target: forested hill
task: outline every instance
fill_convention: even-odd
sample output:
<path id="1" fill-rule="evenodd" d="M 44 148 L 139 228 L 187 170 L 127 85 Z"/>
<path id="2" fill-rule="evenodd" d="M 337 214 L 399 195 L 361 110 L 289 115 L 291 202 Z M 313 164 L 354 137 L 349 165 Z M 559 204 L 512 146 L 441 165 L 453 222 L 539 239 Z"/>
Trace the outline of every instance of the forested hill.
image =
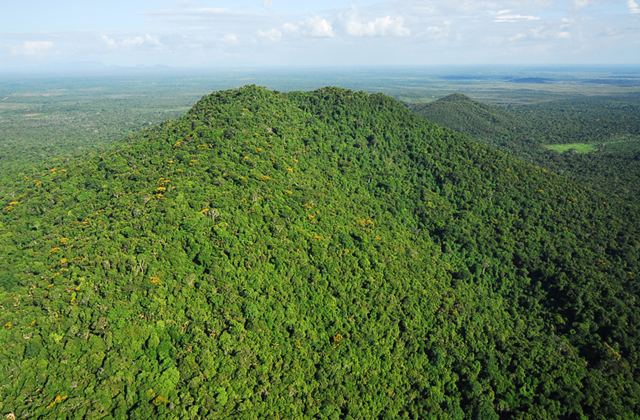
<path id="1" fill-rule="evenodd" d="M 638 385 L 640 234 L 637 207 L 604 200 L 604 196 L 419 118 L 389 97 L 333 88 L 283 94 L 251 86 L 204 96 L 184 117 L 162 123 L 119 142 L 111 150 L 41 168 L 0 187 L 4 203 L 0 216 L 0 344 L 0 415 L 21 418 L 440 418 L 444 419 L 555 418 L 632 418 L 640 414 Z"/>
<path id="2" fill-rule="evenodd" d="M 578 182 L 603 192 L 612 200 L 624 199 L 637 202 L 640 195 L 640 105 L 637 98 L 585 98 L 570 100 L 561 100 L 532 105 L 523 105 L 511 107 L 507 110 L 492 105 L 481 103 L 461 94 L 452 94 L 427 104 L 407 104 L 408 108 L 421 117 L 464 134 L 482 143 L 489 145 L 533 164 L 564 175 Z M 586 147 L 593 151 L 587 154 L 573 153 L 560 153 L 545 146 L 566 144 L 570 147 Z"/>
<path id="3" fill-rule="evenodd" d="M 426 104 L 408 104 L 408 108 L 417 114 L 429 120 L 462 133 L 472 138 L 495 147 L 503 145 L 504 138 L 510 138 L 516 133 L 520 136 L 527 131 L 527 125 L 521 123 L 516 116 L 498 107 L 476 101 L 463 94 L 455 93 Z M 515 151 L 521 151 L 522 145 L 512 145 Z M 540 141 L 534 141 L 535 146 L 539 145 Z M 523 147 L 528 148 L 529 144 Z"/>

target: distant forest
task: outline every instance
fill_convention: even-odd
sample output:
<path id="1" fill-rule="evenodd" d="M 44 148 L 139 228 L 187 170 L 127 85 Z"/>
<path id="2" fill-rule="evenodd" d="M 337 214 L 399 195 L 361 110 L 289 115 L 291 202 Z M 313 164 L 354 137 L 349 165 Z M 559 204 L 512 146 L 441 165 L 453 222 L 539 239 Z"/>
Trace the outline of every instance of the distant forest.
<path id="1" fill-rule="evenodd" d="M 533 164 L 567 176 L 578 182 L 619 198 L 632 201 L 640 198 L 640 95 L 630 95 L 611 97 L 589 97 L 567 100 L 558 100 L 528 105 L 499 107 L 475 101 L 464 95 L 453 94 L 427 104 L 406 104 L 412 111 L 429 120 L 453 129 L 481 142 L 497 148 Z"/>

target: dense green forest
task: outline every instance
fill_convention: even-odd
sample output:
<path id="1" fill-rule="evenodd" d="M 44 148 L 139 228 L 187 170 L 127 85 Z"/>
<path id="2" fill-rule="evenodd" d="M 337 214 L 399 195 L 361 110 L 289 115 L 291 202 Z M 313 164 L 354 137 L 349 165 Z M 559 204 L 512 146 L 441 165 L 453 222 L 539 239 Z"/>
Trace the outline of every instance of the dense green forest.
<path id="1" fill-rule="evenodd" d="M 534 164 L 567 176 L 578 182 L 619 198 L 634 201 L 640 197 L 640 97 L 636 94 L 598 97 L 584 97 L 555 100 L 524 105 L 511 105 L 499 107 L 475 101 L 463 94 L 453 94 L 427 104 L 407 104 L 409 108 L 422 117 L 465 134 L 478 141 L 499 149 Z"/>
<path id="2" fill-rule="evenodd" d="M 182 117 L 155 125 L 114 143 L 108 149 L 31 166 L 0 186 L 3 204 L 0 214 L 0 414 L 17 418 L 433 418 L 450 419 L 637 418 L 640 414 L 639 354 L 640 230 L 637 205 L 621 202 L 427 121 L 388 96 L 329 87 L 309 92 L 282 93 L 251 86 L 206 95 Z"/>

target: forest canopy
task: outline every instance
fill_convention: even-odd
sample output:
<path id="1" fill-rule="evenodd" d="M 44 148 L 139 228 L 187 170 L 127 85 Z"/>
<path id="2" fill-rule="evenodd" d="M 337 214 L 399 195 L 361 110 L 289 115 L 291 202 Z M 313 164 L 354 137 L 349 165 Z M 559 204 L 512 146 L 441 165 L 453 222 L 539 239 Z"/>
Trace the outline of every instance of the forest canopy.
<path id="1" fill-rule="evenodd" d="M 464 134 L 476 140 L 534 164 L 564 175 L 579 183 L 599 190 L 613 199 L 623 199 L 636 202 L 640 196 L 640 107 L 640 100 L 637 94 L 605 96 L 601 97 L 587 96 L 568 99 L 559 99 L 524 105 L 495 106 L 479 102 L 461 94 L 452 94 L 427 104 L 407 104 L 408 108 L 426 119 Z"/>
<path id="2" fill-rule="evenodd" d="M 6 183 L 0 217 L 0 414 L 20 418 L 437 418 L 448 419 L 633 418 L 639 414 L 638 353 L 640 242 L 637 205 L 618 201 L 421 118 L 388 96 L 329 87 L 309 92 L 278 93 L 253 85 L 206 95 L 183 116 L 143 130 L 85 157 L 41 164 Z"/>

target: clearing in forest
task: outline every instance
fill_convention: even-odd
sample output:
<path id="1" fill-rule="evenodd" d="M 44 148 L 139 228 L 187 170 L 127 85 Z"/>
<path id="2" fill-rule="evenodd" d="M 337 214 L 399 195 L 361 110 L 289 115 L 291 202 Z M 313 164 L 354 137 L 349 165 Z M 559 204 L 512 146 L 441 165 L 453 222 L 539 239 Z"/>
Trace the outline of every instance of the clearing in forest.
<path id="1" fill-rule="evenodd" d="M 580 143 L 572 143 L 570 144 L 565 144 L 547 145 L 543 146 L 551 150 L 555 150 L 561 153 L 574 149 L 579 153 L 583 153 L 586 154 L 599 149 L 594 144 Z"/>

